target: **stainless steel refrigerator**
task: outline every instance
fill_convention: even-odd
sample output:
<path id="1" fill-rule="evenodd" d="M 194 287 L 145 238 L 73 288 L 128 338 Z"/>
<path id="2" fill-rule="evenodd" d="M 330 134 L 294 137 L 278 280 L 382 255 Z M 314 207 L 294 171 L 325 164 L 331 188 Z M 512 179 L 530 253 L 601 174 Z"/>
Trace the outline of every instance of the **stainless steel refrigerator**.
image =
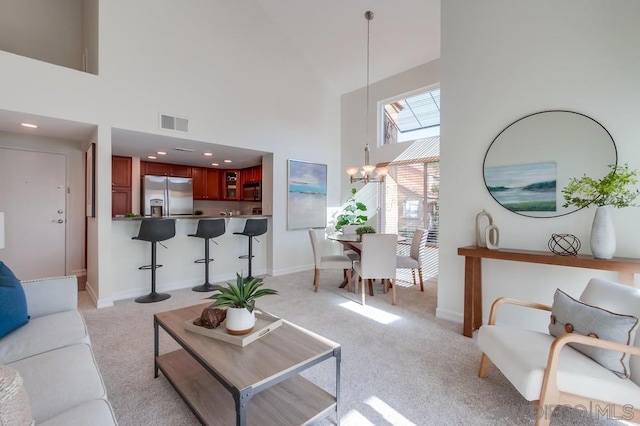
<path id="1" fill-rule="evenodd" d="M 145 175 L 142 179 L 141 202 L 143 210 L 143 216 L 160 216 L 193 215 L 193 189 L 192 178 L 157 176 Z"/>

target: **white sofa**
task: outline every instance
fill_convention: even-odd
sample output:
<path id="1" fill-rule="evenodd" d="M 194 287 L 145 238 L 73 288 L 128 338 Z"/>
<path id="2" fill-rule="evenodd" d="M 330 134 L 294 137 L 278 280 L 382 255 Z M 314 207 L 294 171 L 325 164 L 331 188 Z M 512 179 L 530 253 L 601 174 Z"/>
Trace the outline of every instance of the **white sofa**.
<path id="1" fill-rule="evenodd" d="M 89 425 L 96 426 L 117 425 L 113 410 L 107 399 L 106 390 L 91 348 L 88 332 L 83 318 L 77 307 L 77 280 L 75 276 L 22 281 L 30 319 L 28 323 L 0 339 L 0 363 L 17 370 L 23 380 L 33 418 L 37 425 L 55 426 Z"/>

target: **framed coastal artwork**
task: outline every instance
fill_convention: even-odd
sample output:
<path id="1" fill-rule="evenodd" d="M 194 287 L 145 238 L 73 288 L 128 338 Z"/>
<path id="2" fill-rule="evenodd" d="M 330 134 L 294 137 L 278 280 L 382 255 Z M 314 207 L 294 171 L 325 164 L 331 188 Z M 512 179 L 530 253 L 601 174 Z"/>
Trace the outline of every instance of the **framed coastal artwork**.
<path id="1" fill-rule="evenodd" d="M 556 204 L 557 194 L 556 182 L 557 178 L 557 167 L 555 162 L 543 162 L 538 163 L 485 167 L 485 180 L 488 189 L 493 198 L 506 208 L 515 212 L 554 212 L 558 209 Z"/>
<path id="2" fill-rule="evenodd" d="M 327 165 L 303 161 L 288 159 L 287 228 L 289 230 L 316 228 L 326 228 L 327 216 Z"/>

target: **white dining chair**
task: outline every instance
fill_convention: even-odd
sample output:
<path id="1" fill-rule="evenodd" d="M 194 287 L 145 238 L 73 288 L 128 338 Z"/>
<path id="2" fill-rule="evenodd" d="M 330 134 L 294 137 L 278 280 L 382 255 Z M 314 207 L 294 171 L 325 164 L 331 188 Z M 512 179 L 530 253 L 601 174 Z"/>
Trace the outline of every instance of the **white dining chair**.
<path id="1" fill-rule="evenodd" d="M 342 234 L 349 235 L 355 235 L 356 233 L 356 229 L 363 225 L 343 225 L 342 228 Z M 349 257 L 352 261 L 358 260 L 361 258 L 360 257 L 359 253 L 353 250 L 349 249 L 344 249 L 343 254 Z"/>
<path id="2" fill-rule="evenodd" d="M 317 292 L 319 283 L 321 269 L 341 269 L 345 272 L 347 279 L 347 287 L 350 288 L 350 271 L 352 268 L 352 260 L 345 255 L 329 255 L 321 256 L 321 250 L 316 233 L 314 229 L 309 229 L 309 233 L 314 257 L 315 268 L 314 275 L 314 291 Z"/>
<path id="3" fill-rule="evenodd" d="M 397 258 L 397 269 L 411 269 L 413 281 L 413 284 L 416 285 L 416 276 L 415 271 L 418 271 L 420 286 L 420 290 L 424 291 L 421 261 L 420 256 L 420 249 L 425 245 L 426 230 L 422 228 L 419 228 L 415 230 L 411 243 L 410 252 L 408 256 L 398 255 Z"/>
<path id="4" fill-rule="evenodd" d="M 396 234 L 362 234 L 362 251 L 360 255 L 360 261 L 353 261 L 354 275 L 352 280 L 355 285 L 355 294 L 358 290 L 359 279 L 362 278 L 361 296 L 363 306 L 365 303 L 365 281 L 367 279 L 371 294 L 372 291 L 372 279 L 381 279 L 386 293 L 392 280 L 395 280 L 396 276 L 397 254 L 397 248 L 398 238 Z M 392 290 L 392 304 L 396 305 L 396 289 L 397 285 L 395 283 L 391 286 Z"/>

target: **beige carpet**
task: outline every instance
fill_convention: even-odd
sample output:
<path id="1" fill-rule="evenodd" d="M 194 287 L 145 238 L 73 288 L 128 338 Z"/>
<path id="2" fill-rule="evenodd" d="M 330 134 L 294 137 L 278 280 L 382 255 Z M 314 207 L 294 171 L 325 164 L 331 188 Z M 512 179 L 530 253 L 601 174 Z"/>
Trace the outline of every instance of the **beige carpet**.
<path id="1" fill-rule="evenodd" d="M 522 398 L 492 365 L 488 379 L 477 378 L 477 369 L 480 356 L 475 340 L 462 337 L 461 324 L 435 319 L 436 283 L 429 282 L 423 294 L 417 286 L 398 287 L 398 306 L 391 306 L 390 295 L 384 295 L 378 287 L 375 297 L 368 297 L 366 310 L 353 301 L 354 295 L 336 287 L 341 280 L 341 272 L 322 271 L 319 293 L 312 292 L 312 271 L 277 277 L 266 277 L 264 286 L 278 289 L 282 294 L 261 299 L 258 305 L 274 314 L 340 343 L 342 348 L 340 420 L 342 425 L 524 425 L 534 424 L 536 409 Z M 199 423 L 164 377 L 153 379 L 153 313 L 202 302 L 204 295 L 187 289 L 173 292 L 171 299 L 153 304 L 137 304 L 130 300 L 119 302 L 113 307 L 98 310 L 92 307 L 87 295 L 81 292 L 80 305 L 89 328 L 95 354 L 119 423 L 123 426 L 154 425 L 195 425 Z M 616 422 L 598 421 L 576 410 L 558 408 L 552 418 L 552 425 L 585 425 L 620 424 Z M 310 369 L 304 375 L 330 392 L 334 392 L 335 364 L 332 359 Z M 161 352 L 176 346 L 161 330 Z M 326 419 L 319 424 L 331 424 L 336 419 Z"/>

